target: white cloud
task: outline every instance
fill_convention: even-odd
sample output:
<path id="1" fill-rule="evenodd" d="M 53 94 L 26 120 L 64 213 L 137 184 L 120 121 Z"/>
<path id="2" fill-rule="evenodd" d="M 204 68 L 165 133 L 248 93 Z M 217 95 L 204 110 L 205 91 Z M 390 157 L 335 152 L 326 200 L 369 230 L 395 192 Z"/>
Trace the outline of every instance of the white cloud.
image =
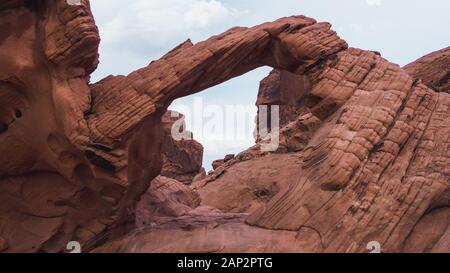
<path id="1" fill-rule="evenodd" d="M 230 9 L 218 0 L 133 0 L 124 2 L 120 0 L 92 0 L 91 5 L 102 40 L 100 46 L 100 64 L 97 70 L 91 77 L 94 82 L 99 80 L 110 74 L 127 74 L 141 67 L 148 65 L 151 60 L 159 59 L 163 55 L 182 42 L 189 38 L 195 43 L 227 29 L 235 25 L 234 19 L 240 18 L 241 14 L 235 9 Z"/>
<path id="2" fill-rule="evenodd" d="M 366 0 L 366 3 L 370 6 L 381 6 L 382 4 L 382 0 Z"/>
<path id="3" fill-rule="evenodd" d="M 195 38 L 197 33 L 222 23 L 234 15 L 234 11 L 226 7 L 220 2 L 216 0 L 141 0 L 129 1 L 124 5 L 122 1 L 114 0 L 98 0 L 93 2 L 94 11 L 113 6 L 116 8 L 109 13 L 114 16 L 100 18 L 101 21 L 99 25 L 102 38 L 103 47 L 120 47 L 125 42 L 129 49 L 138 51 L 145 48 L 145 50 L 154 50 L 160 48 L 165 48 L 169 44 L 180 42 L 188 38 Z"/>
<path id="4" fill-rule="evenodd" d="M 231 15 L 232 12 L 223 6 L 223 4 L 217 1 L 200 1 L 187 1 L 188 5 L 186 11 L 183 16 L 183 22 L 185 22 L 188 28 L 204 28 L 211 24 L 219 22 Z"/>

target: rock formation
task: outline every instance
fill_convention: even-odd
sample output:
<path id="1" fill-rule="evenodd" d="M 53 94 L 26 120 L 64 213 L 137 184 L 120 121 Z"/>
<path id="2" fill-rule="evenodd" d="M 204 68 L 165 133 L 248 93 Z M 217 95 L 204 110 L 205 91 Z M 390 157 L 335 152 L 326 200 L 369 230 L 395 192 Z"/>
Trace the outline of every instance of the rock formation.
<path id="1" fill-rule="evenodd" d="M 179 181 L 170 178 L 159 176 L 153 180 L 150 187 L 144 195 L 142 195 L 141 199 L 137 206 L 136 223 L 137 227 L 145 227 L 156 223 L 160 219 L 179 217 L 187 214 L 200 205 L 200 198 L 197 192 L 191 189 Z"/>
<path id="2" fill-rule="evenodd" d="M 413 78 L 418 79 L 422 79 L 423 83 L 438 92 L 449 92 L 450 88 L 450 47 L 448 47 L 437 51 L 420 58 L 404 67 L 404 68 Z"/>
<path id="3" fill-rule="evenodd" d="M 164 138 L 162 143 L 161 150 L 163 164 L 161 172 L 161 176 L 169 177 L 186 184 L 191 184 L 193 180 L 196 176 L 204 171 L 202 163 L 203 161 L 203 146 L 193 139 L 192 133 L 186 130 L 183 115 L 173 111 L 168 111 L 163 116 L 162 120 L 164 131 Z M 174 138 L 172 135 L 174 129 L 181 129 L 176 133 L 185 134 L 184 139 L 181 134 L 179 140 Z"/>
<path id="4" fill-rule="evenodd" d="M 282 127 L 295 120 L 303 113 L 305 113 L 306 102 L 307 92 L 309 88 L 307 78 L 303 75 L 297 75 L 287 71 L 283 70 L 274 69 L 266 78 L 261 81 L 257 99 L 256 106 L 266 105 L 268 111 L 271 111 L 271 105 L 279 105 L 279 118 L 280 116 L 279 126 Z M 259 121 L 256 127 L 256 135 L 259 130 Z M 257 141 L 261 140 L 258 134 L 256 137 Z M 266 115 L 270 118 L 270 112 Z M 270 124 L 268 124 L 269 130 L 270 131 Z"/>
<path id="5" fill-rule="evenodd" d="M 82 0 L 80 5 L 72 5 L 63 0 L 47 1 L 11 0 L 0 3 L 0 205 L 0 252 L 61 252 L 69 241 L 80 241 L 84 251 L 156 252 L 160 251 L 364 252 L 369 241 L 379 241 L 384 251 L 450 251 L 450 138 L 450 95 L 448 91 L 448 48 L 420 59 L 404 69 L 383 59 L 378 53 L 351 48 L 331 30 L 331 25 L 303 16 L 288 17 L 249 28 L 238 27 L 194 45 L 188 40 L 158 60 L 126 76 L 110 76 L 95 84 L 89 84 L 89 76 L 97 67 L 99 36 L 87 0 Z M 280 85 L 279 89 L 262 89 L 258 104 L 281 103 L 283 115 L 279 151 L 271 153 L 259 150 L 261 142 L 217 167 L 212 174 L 188 187 L 161 175 L 166 162 L 166 174 L 187 182 L 199 169 L 199 162 L 189 160 L 197 157 L 201 147 L 195 147 L 193 156 L 181 146 L 169 146 L 163 116 L 174 99 L 196 93 L 261 66 L 270 66 L 283 72 L 274 72 L 266 85 Z M 303 88 L 294 88 L 285 81 L 298 81 Z M 178 163 L 171 155 L 185 153 Z"/>

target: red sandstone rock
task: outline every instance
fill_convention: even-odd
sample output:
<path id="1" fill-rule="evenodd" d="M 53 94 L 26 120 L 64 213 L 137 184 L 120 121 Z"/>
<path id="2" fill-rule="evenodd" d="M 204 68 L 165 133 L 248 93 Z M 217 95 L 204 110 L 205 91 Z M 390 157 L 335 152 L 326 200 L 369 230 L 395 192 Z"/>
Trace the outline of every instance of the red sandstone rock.
<path id="1" fill-rule="evenodd" d="M 253 227 L 242 223 L 247 214 L 227 214 L 216 211 L 212 213 L 201 212 L 188 216 L 172 219 L 172 221 L 148 228 L 143 232 L 131 233 L 117 241 L 112 242 L 94 250 L 97 253 L 109 253 L 113 252 L 126 253 L 186 253 L 261 253 L 265 252 L 276 253 L 320 252 L 322 248 L 318 242 L 318 236 L 315 231 L 306 227 L 297 232 L 289 231 L 278 231 Z"/>
<path id="2" fill-rule="evenodd" d="M 433 89 L 437 91 L 444 92 L 450 92 L 450 47 L 448 47 L 429 54 L 405 66 L 404 68 L 410 75 L 416 79 L 420 79 L 428 86 Z"/>
<path id="3" fill-rule="evenodd" d="M 164 138 L 161 149 L 163 164 L 161 175 L 174 179 L 186 184 L 190 184 L 196 175 L 197 176 L 203 169 L 202 165 L 203 159 L 203 146 L 192 138 L 192 132 L 186 131 L 182 115 L 175 112 L 169 111 L 163 116 Z M 177 122 L 181 122 L 180 127 L 184 133 L 189 135 L 189 139 L 175 140 L 172 136 L 173 125 Z"/>
<path id="4" fill-rule="evenodd" d="M 148 66 L 125 76 L 111 76 L 93 85 L 88 84 L 89 75 L 97 66 L 99 37 L 87 0 L 74 6 L 63 0 L 28 3 L 21 1 L 3 1 L 0 8 L 0 155 L 0 252 L 62 252 L 69 241 L 80 241 L 83 251 L 170 252 L 184 251 L 207 252 L 271 252 L 364 252 L 369 241 L 379 241 L 383 251 L 449 251 L 449 226 L 450 156 L 448 152 L 450 130 L 447 49 L 423 58 L 403 70 L 374 52 L 351 48 L 330 29 L 332 25 L 301 16 L 288 17 L 250 28 L 235 28 L 194 45 L 189 40 Z M 281 87 L 261 92 L 260 104 L 281 102 L 283 115 L 280 149 L 272 154 L 261 150 L 262 141 L 220 166 L 209 176 L 194 183 L 202 202 L 191 189 L 173 180 L 159 177 L 164 164 L 162 147 L 167 135 L 162 118 L 173 99 L 198 92 L 264 65 L 291 72 L 299 77 L 282 72 L 273 82 Z M 290 78 L 308 83 L 300 91 L 284 82 Z M 191 155 L 188 151 L 180 166 L 186 167 Z M 175 174 L 179 168 L 169 168 Z M 136 231 L 136 219 L 141 227 Z"/>
<path id="5" fill-rule="evenodd" d="M 297 119 L 300 114 L 305 113 L 307 105 L 306 99 L 309 92 L 309 83 L 306 77 L 302 75 L 297 75 L 284 70 L 278 70 L 274 69 L 267 77 L 261 81 L 256 104 L 257 106 L 266 105 L 279 105 L 279 118 L 280 116 L 279 126 L 284 127 L 289 123 Z M 256 140 L 260 140 L 258 135 Z M 270 117 L 270 112 L 268 113 L 268 117 Z M 257 123 L 257 128 L 259 127 L 259 123 Z M 268 107 L 269 112 L 271 108 Z M 270 124 L 269 126 L 269 132 L 270 130 Z"/>
<path id="6" fill-rule="evenodd" d="M 224 156 L 224 159 L 217 160 L 213 161 L 212 166 L 214 170 L 215 170 L 221 166 L 225 163 L 229 162 L 230 160 L 234 159 L 235 155 L 231 154 Z"/>
<path id="7" fill-rule="evenodd" d="M 202 204 L 220 209 L 225 212 L 242 213 L 247 213 L 252 212 L 261 207 L 266 203 L 283 188 L 288 186 L 290 181 L 294 178 L 302 176 L 303 171 L 298 166 L 302 161 L 300 157 L 294 154 L 274 154 L 254 158 L 247 160 L 237 160 L 230 165 L 221 166 L 223 167 L 221 175 L 217 176 L 212 175 L 203 180 L 197 181 L 193 185 L 200 195 L 202 200 Z"/>
<path id="8" fill-rule="evenodd" d="M 177 217 L 183 216 L 199 206 L 201 201 L 199 195 L 194 191 L 185 185 L 176 180 L 161 176 L 159 176 L 153 180 L 151 185 L 145 194 L 141 198 L 137 206 L 136 222 L 138 227 L 144 227 L 149 225 L 158 221 L 158 218 Z"/>

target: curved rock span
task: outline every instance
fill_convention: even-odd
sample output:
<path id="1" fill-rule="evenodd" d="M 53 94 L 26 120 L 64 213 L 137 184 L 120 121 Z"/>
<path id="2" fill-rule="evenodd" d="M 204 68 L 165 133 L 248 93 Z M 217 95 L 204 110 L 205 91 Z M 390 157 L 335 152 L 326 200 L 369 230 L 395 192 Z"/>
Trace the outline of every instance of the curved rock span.
<path id="1" fill-rule="evenodd" d="M 64 0 L 48 1 L 29 1 L 11 0 L 0 4 L 0 220 L 0 252 L 62 252 L 69 241 L 79 241 L 84 251 L 111 252 L 366 252 L 367 242 L 378 241 L 386 252 L 407 252 L 450 251 L 450 135 L 449 48 L 430 54 L 403 68 L 389 62 L 375 52 L 352 48 L 331 29 L 331 25 L 303 16 L 288 17 L 249 28 L 238 27 L 194 45 L 188 39 L 160 59 L 126 76 L 110 76 L 95 84 L 90 84 L 89 77 L 98 64 L 99 35 L 87 0 L 74 5 Z M 264 140 L 240 154 L 222 161 L 209 176 L 200 175 L 202 147 L 196 142 L 182 144 L 167 139 L 167 126 L 171 121 L 163 117 L 173 99 L 197 93 L 261 66 L 270 66 L 276 69 L 262 84 L 257 105 L 281 104 L 280 148 L 275 152 L 262 152 L 258 148 Z"/>

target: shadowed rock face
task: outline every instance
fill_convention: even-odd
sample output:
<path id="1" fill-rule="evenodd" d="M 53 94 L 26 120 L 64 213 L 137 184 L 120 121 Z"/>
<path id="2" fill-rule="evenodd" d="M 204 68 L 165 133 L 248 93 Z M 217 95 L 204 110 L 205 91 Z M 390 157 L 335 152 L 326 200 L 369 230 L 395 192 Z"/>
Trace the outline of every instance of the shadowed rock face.
<path id="1" fill-rule="evenodd" d="M 82 0 L 80 5 L 70 5 L 67 1 L 3 1 L 0 7 L 0 198 L 0 252 L 61 252 L 69 241 L 80 241 L 85 252 L 98 247 L 95 251 L 213 251 L 364 252 L 368 241 L 379 241 L 384 251 L 449 251 L 450 161 L 449 148 L 450 134 L 447 50 L 428 56 L 407 67 L 407 72 L 373 52 L 351 48 L 330 29 L 331 25 L 301 16 L 288 17 L 250 28 L 235 28 L 194 45 L 188 40 L 150 65 L 125 76 L 110 76 L 95 84 L 89 84 L 89 75 L 97 66 L 99 36 L 87 0 Z M 259 150 L 260 143 L 221 165 L 209 176 L 189 188 L 162 177 L 149 189 L 150 184 L 164 169 L 164 151 L 165 131 L 162 117 L 174 99 L 195 93 L 264 65 L 284 71 L 272 81 L 281 86 L 273 92 L 262 90 L 258 104 L 284 102 L 280 150 L 270 155 Z M 136 216 L 146 218 L 135 231 L 136 205 L 146 191 Z M 300 90 L 285 83 L 297 78 L 306 83 Z M 286 165 L 265 167 L 275 157 Z M 223 206 L 235 197 L 235 205 Z M 253 171 L 244 174 L 244 164 Z M 241 180 L 226 179 L 235 175 Z M 195 161 L 191 169 L 199 169 Z"/>
<path id="2" fill-rule="evenodd" d="M 163 116 L 162 120 L 164 131 L 164 137 L 161 149 L 163 164 L 161 175 L 167 177 L 174 179 L 185 184 L 191 184 L 194 178 L 203 171 L 202 165 L 203 159 L 203 147 L 201 144 L 194 140 L 191 132 L 187 131 L 185 127 L 184 116 L 174 111 L 168 111 Z M 180 138 L 171 136 L 175 133 L 180 133 Z M 181 134 L 187 134 L 187 139 L 181 139 Z"/>
<path id="3" fill-rule="evenodd" d="M 289 123 L 296 120 L 301 115 L 307 112 L 306 108 L 308 103 L 311 104 L 311 99 L 307 102 L 308 93 L 310 88 L 308 79 L 303 75 L 297 75 L 287 71 L 274 69 L 266 78 L 261 81 L 256 104 L 258 106 L 267 105 L 269 111 L 271 110 L 270 105 L 279 105 L 279 115 L 280 117 L 279 126 L 284 127 Z M 257 140 L 260 141 L 259 136 L 257 136 Z M 259 127 L 258 122 L 256 127 Z"/>
<path id="4" fill-rule="evenodd" d="M 424 84 L 438 92 L 449 92 L 450 88 L 450 47 L 449 47 L 436 51 L 424 56 L 413 62 L 403 68 L 414 78 L 423 80 Z"/>

